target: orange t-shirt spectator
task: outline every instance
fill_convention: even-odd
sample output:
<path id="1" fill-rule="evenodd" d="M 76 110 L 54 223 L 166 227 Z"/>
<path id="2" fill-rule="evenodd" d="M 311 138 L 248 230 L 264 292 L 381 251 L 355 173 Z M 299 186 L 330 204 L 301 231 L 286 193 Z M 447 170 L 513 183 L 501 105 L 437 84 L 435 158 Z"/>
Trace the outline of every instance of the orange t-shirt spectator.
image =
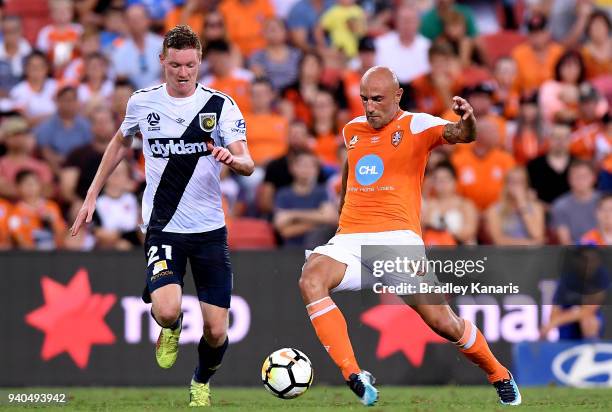
<path id="1" fill-rule="evenodd" d="M 63 245 L 63 239 L 66 229 L 66 224 L 61 214 L 59 206 L 53 201 L 45 199 L 42 195 L 42 183 L 34 172 L 25 170 L 18 173 L 17 178 L 17 186 L 20 199 L 11 211 L 9 219 L 9 230 L 12 238 L 18 247 L 24 249 L 51 250 L 59 248 Z"/>
<path id="2" fill-rule="evenodd" d="M 287 138 L 288 124 L 286 118 L 272 111 L 272 104 L 274 95 L 270 81 L 266 79 L 256 79 L 251 86 L 252 110 L 244 115 L 248 132 L 248 138 L 249 152 L 256 165 L 263 166 L 270 160 L 283 156 L 287 152 L 288 146 Z"/>
<path id="3" fill-rule="evenodd" d="M 458 179 L 457 192 L 462 195 L 472 200 L 479 210 L 484 210 L 498 200 L 503 187 L 503 180 L 506 172 L 515 166 L 515 161 L 509 153 L 497 147 L 499 140 L 498 129 L 494 122 L 482 119 L 478 123 L 478 139 L 469 150 L 463 150 L 453 153 L 451 161 L 457 172 Z"/>
<path id="4" fill-rule="evenodd" d="M 11 203 L 3 199 L 0 199 L 0 250 L 2 250 L 10 248 L 11 244 L 8 226 L 8 222 L 11 209 Z"/>
<path id="5" fill-rule="evenodd" d="M 216 40 L 209 43 L 206 47 L 205 54 L 211 69 L 211 75 L 206 77 L 202 81 L 203 85 L 222 92 L 230 96 L 237 103 L 240 110 L 244 113 L 250 111 L 251 106 L 250 89 L 250 84 L 253 77 L 251 72 L 235 67 L 231 55 L 230 46 L 226 41 L 220 40 Z"/>
<path id="6" fill-rule="evenodd" d="M 550 33 L 547 29 L 547 21 L 546 17 L 540 14 L 535 14 L 528 20 L 527 27 L 529 32 L 527 41 L 515 47 L 512 52 L 512 56 L 516 62 L 518 70 L 517 81 L 517 87 L 518 91 L 521 95 L 533 92 L 536 89 L 545 81 L 554 78 L 554 68 L 557 61 L 563 52 L 562 46 L 550 40 Z"/>
<path id="7" fill-rule="evenodd" d="M 265 40 L 262 34 L 264 21 L 268 18 L 275 16 L 274 9 L 268 0 L 223 0 L 219 8 L 219 10 L 223 16 L 230 41 L 236 44 L 244 56 L 248 57 L 252 52 L 265 46 Z"/>

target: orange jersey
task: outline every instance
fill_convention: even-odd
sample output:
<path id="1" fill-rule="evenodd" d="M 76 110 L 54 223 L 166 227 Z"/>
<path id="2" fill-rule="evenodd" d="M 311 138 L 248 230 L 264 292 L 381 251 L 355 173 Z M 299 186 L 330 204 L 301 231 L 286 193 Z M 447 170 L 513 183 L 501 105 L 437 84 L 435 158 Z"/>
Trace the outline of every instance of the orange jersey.
<path id="1" fill-rule="evenodd" d="M 59 207 L 55 202 L 45 199 L 37 209 L 26 203 L 20 202 L 15 205 L 9 217 L 9 228 L 11 235 L 21 247 L 36 248 L 41 248 L 46 249 L 50 242 L 54 243 L 55 247 L 63 245 L 63 236 L 66 229 L 66 225 L 60 211 Z M 52 232 L 52 238 L 48 237 L 48 232 Z"/>
<path id="2" fill-rule="evenodd" d="M 515 160 L 510 154 L 500 149 L 494 148 L 482 158 L 477 157 L 472 150 L 466 150 L 456 151 L 451 157 L 451 161 L 457 172 L 457 191 L 460 195 L 464 196 L 473 201 L 478 208 L 482 211 L 498 200 L 503 188 L 503 182 L 506 172 L 515 166 Z"/>
<path id="3" fill-rule="evenodd" d="M 528 94 L 539 88 L 545 81 L 554 78 L 554 69 L 559 57 L 563 54 L 564 50 L 562 46 L 553 42 L 549 44 L 543 56 L 538 56 L 529 43 L 526 42 L 515 47 L 512 52 L 512 58 L 516 61 L 518 70 L 516 86 L 519 94 Z"/>
<path id="4" fill-rule="evenodd" d="M 605 240 L 601 233 L 598 229 L 592 229 L 584 234 L 580 239 L 580 244 L 583 245 L 599 246 L 603 246 L 607 245 Z"/>
<path id="5" fill-rule="evenodd" d="M 250 112 L 244 114 L 248 134 L 248 142 L 250 154 L 256 165 L 264 165 L 270 160 L 280 157 L 286 153 L 288 149 L 287 135 L 288 123 L 285 117 L 274 113 L 264 114 L 257 114 Z"/>
<path id="6" fill-rule="evenodd" d="M 236 102 L 241 111 L 246 112 L 250 111 L 251 104 L 250 91 L 250 80 L 237 76 L 231 75 L 222 78 L 220 77 L 213 76 L 208 86 L 212 88 L 227 94 L 233 98 Z"/>
<path id="7" fill-rule="evenodd" d="M 8 223 L 10 213 L 11 209 L 11 204 L 7 201 L 0 198 L 0 249 L 5 249 L 11 246 Z"/>
<path id="8" fill-rule="evenodd" d="M 229 38 L 231 42 L 236 44 L 243 55 L 247 57 L 253 52 L 264 47 L 266 42 L 262 34 L 264 22 L 268 18 L 275 17 L 274 9 L 269 0 L 256 0 L 246 3 L 235 0 L 223 0 L 219 6 L 219 10 L 223 17 L 228 33 Z"/>
<path id="9" fill-rule="evenodd" d="M 402 111 L 384 128 L 377 130 L 371 127 L 364 116 L 358 117 L 347 124 L 343 130 L 344 141 L 347 148 L 348 177 L 344 202 L 339 223 L 338 233 L 366 233 L 399 230 L 410 230 L 421 236 L 420 214 L 421 200 L 421 187 L 429 153 L 433 148 L 446 142 L 443 136 L 443 128 L 447 121 L 424 113 L 412 113 Z"/>

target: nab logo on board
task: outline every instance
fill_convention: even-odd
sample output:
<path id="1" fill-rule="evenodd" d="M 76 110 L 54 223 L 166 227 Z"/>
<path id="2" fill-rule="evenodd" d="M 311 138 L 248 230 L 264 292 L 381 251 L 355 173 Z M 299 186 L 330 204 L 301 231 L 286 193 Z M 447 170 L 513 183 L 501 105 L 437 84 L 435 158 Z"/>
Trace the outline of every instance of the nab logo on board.
<path id="1" fill-rule="evenodd" d="M 355 168 L 355 175 L 358 183 L 363 186 L 367 186 L 372 184 L 379 180 L 382 176 L 384 171 L 384 164 L 382 160 L 378 155 L 370 154 L 359 159 Z"/>

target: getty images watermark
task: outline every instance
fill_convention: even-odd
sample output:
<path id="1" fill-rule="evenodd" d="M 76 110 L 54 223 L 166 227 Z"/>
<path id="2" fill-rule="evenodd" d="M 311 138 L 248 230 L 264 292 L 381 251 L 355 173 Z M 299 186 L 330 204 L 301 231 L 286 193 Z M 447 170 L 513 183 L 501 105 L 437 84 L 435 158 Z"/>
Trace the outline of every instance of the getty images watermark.
<path id="1" fill-rule="evenodd" d="M 362 251 L 362 283 L 376 294 L 386 294 L 407 295 L 420 294 L 469 295 L 490 294 L 505 295 L 521 293 L 519 285 L 513 282 L 504 282 L 494 281 L 493 272 L 486 267 L 488 259 L 486 256 L 455 256 L 450 258 L 438 257 L 426 257 L 424 248 L 417 246 L 363 246 Z"/>

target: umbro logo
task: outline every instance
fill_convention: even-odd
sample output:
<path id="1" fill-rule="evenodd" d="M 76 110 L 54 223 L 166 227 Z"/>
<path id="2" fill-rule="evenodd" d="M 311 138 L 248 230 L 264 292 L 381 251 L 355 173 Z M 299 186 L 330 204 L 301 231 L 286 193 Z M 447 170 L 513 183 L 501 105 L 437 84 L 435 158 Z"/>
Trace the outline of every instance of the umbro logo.
<path id="1" fill-rule="evenodd" d="M 185 119 L 179 118 L 175 120 L 177 121 L 176 122 L 181 124 L 185 122 Z"/>

